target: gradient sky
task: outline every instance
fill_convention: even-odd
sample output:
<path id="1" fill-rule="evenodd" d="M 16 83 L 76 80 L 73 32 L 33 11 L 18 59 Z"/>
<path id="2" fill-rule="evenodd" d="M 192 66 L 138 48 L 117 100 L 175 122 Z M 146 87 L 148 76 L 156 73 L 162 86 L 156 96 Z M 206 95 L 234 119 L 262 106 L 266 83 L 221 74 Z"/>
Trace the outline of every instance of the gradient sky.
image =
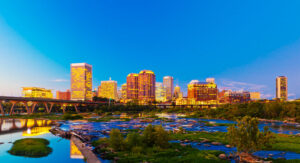
<path id="1" fill-rule="evenodd" d="M 0 2 L 0 95 L 21 96 L 21 86 L 36 86 L 48 88 L 55 90 L 65 90 L 70 88 L 70 63 L 85 62 L 93 65 L 93 84 L 96 88 L 102 80 L 107 80 L 111 77 L 118 82 L 119 86 L 125 82 L 127 74 L 145 69 L 149 69 L 155 72 L 157 81 L 162 81 L 162 77 L 168 75 L 174 76 L 175 84 L 179 84 L 185 91 L 187 83 L 194 79 L 203 80 L 208 77 L 215 77 L 219 88 L 238 90 L 260 91 L 265 98 L 273 98 L 275 94 L 275 76 L 284 75 L 288 77 L 290 99 L 300 98 L 300 39 L 300 9 L 300 0 L 294 0 L 284 1 L 280 0 L 251 0 L 247 1 L 233 0 L 229 1 L 219 0 L 192 0 L 186 1 L 180 0 L 153 0 L 149 1 L 141 0 L 89 0 L 85 1 L 77 0 L 60 0 L 42 1 L 38 0 L 14 1 L 5 0 Z"/>

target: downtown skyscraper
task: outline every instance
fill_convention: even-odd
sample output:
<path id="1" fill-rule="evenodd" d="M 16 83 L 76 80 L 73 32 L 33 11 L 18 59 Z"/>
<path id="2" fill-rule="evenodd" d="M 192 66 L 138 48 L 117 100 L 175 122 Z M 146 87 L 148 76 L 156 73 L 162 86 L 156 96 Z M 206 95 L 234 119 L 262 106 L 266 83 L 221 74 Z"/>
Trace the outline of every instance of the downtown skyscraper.
<path id="1" fill-rule="evenodd" d="M 91 101 L 92 99 L 92 66 L 86 63 L 73 63 L 75 64 L 71 64 L 71 99 L 74 100 Z"/>
<path id="2" fill-rule="evenodd" d="M 135 73 L 130 73 L 127 77 L 127 97 L 125 97 L 129 100 L 138 100 L 138 77 L 139 75 Z"/>
<path id="3" fill-rule="evenodd" d="M 276 78 L 276 98 L 278 99 L 287 100 L 288 98 L 288 84 L 287 77 L 283 76 L 280 76 Z"/>
<path id="4" fill-rule="evenodd" d="M 107 81 L 101 81 L 101 85 L 98 88 L 98 97 L 106 98 L 109 99 L 118 100 L 117 85 L 117 81 L 111 80 L 111 78 Z"/>
<path id="5" fill-rule="evenodd" d="M 173 97 L 174 91 L 173 77 L 169 76 L 165 76 L 163 79 L 163 85 L 166 90 L 166 99 L 167 101 L 171 101 Z"/>
<path id="6" fill-rule="evenodd" d="M 155 75 L 153 71 L 148 70 L 144 70 L 140 72 L 138 76 L 138 98 L 140 103 L 143 104 L 150 103 L 155 101 Z"/>

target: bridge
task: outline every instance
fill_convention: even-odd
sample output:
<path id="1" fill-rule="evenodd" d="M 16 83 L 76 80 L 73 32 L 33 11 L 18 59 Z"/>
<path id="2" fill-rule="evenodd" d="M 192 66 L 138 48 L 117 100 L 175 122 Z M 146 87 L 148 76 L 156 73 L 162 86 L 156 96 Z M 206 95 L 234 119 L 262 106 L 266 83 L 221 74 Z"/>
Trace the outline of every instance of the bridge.
<path id="1" fill-rule="evenodd" d="M 28 115 L 35 112 L 35 109 L 38 104 L 41 104 L 45 106 L 46 110 L 47 113 L 51 113 L 52 109 L 54 105 L 59 105 L 62 107 L 63 111 L 64 114 L 66 110 L 66 106 L 72 106 L 75 108 L 76 112 L 79 112 L 78 107 L 80 105 L 85 105 L 83 106 L 90 105 L 94 105 L 103 104 L 106 102 L 97 102 L 85 101 L 65 100 L 54 99 L 38 98 L 17 97 L 6 96 L 0 96 L 0 114 L 5 115 L 5 111 L 3 105 L 3 103 L 10 103 L 12 104 L 9 110 L 9 115 L 15 114 L 14 113 L 14 109 L 16 104 L 20 103 L 24 105 Z M 31 103 L 31 106 L 29 106 L 29 103 Z"/>

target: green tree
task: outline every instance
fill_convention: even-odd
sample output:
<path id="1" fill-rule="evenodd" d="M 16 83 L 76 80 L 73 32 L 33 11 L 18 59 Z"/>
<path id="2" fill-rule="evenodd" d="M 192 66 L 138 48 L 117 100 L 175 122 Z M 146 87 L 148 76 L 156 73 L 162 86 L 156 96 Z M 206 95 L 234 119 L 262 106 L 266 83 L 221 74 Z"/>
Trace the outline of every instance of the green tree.
<path id="1" fill-rule="evenodd" d="M 155 135 L 154 131 L 155 133 L 154 127 L 150 124 L 144 129 L 142 137 L 143 142 L 146 146 L 151 147 L 154 145 L 155 141 Z"/>
<path id="2" fill-rule="evenodd" d="M 142 144 L 141 140 L 141 136 L 138 134 L 140 133 L 135 132 L 128 134 L 128 135 L 125 141 L 126 145 L 126 147 L 128 150 L 132 150 L 134 147 L 141 146 Z"/>
<path id="3" fill-rule="evenodd" d="M 159 126 L 155 126 L 155 145 L 160 147 L 163 148 L 167 148 L 169 145 L 169 138 L 170 140 L 168 132 L 160 125 Z"/>
<path id="4" fill-rule="evenodd" d="M 114 150 L 119 151 L 123 149 L 124 147 L 124 139 L 119 129 L 112 129 L 110 133 L 109 143 L 110 147 L 112 147 Z"/>
<path id="5" fill-rule="evenodd" d="M 268 130 L 268 127 L 265 127 L 263 132 L 260 132 L 258 128 L 258 124 L 259 122 L 257 118 L 252 118 L 248 116 L 245 116 L 245 117 L 238 121 L 236 125 L 232 126 L 231 125 L 228 129 L 227 137 L 230 144 L 231 145 L 237 147 L 238 152 L 252 153 L 258 150 L 260 150 L 264 147 L 270 147 L 271 143 L 273 142 L 274 138 L 273 134 Z"/>

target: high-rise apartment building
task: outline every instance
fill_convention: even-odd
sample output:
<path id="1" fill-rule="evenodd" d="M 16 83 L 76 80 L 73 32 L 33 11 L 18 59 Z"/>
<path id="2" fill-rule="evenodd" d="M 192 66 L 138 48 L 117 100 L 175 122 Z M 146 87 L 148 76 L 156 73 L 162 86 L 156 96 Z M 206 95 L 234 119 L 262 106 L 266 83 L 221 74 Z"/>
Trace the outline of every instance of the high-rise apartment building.
<path id="1" fill-rule="evenodd" d="M 167 101 L 171 101 L 173 97 L 174 88 L 173 81 L 173 77 L 169 76 L 165 76 L 163 79 L 163 85 L 166 90 L 166 99 Z"/>
<path id="2" fill-rule="evenodd" d="M 117 83 L 116 81 L 109 79 L 111 80 L 105 81 L 101 81 L 101 85 L 98 88 L 98 95 L 99 97 L 111 99 L 118 100 Z"/>
<path id="3" fill-rule="evenodd" d="M 138 81 L 139 75 L 135 73 L 130 73 L 127 77 L 127 99 L 130 100 L 138 100 L 138 86 L 139 82 Z"/>
<path id="4" fill-rule="evenodd" d="M 218 95 L 218 91 L 217 86 L 215 83 L 199 82 L 198 80 L 192 80 L 188 85 L 188 99 L 190 99 L 194 100 L 196 104 L 217 104 Z"/>
<path id="5" fill-rule="evenodd" d="M 84 63 L 73 63 L 75 64 L 71 64 L 71 99 L 74 100 L 91 101 L 92 99 L 92 66 L 88 64 Z"/>
<path id="6" fill-rule="evenodd" d="M 56 99 L 65 100 L 70 100 L 71 98 L 71 92 L 72 91 L 68 90 L 65 92 L 57 91 L 56 94 Z"/>
<path id="7" fill-rule="evenodd" d="M 276 78 L 276 98 L 284 100 L 287 100 L 288 98 L 288 84 L 287 77 L 283 76 L 280 76 Z"/>
<path id="8" fill-rule="evenodd" d="M 158 102 L 165 102 L 167 100 L 166 97 L 166 89 L 163 84 L 164 83 L 158 82 L 156 82 L 155 87 L 155 100 Z"/>
<path id="9" fill-rule="evenodd" d="M 53 98 L 52 90 L 43 88 L 35 87 L 23 87 L 22 95 L 23 97 L 34 98 Z"/>
<path id="10" fill-rule="evenodd" d="M 154 102 L 155 100 L 155 75 L 153 71 L 148 70 L 144 70 L 140 72 L 138 76 L 138 98 L 140 103 L 145 104 L 150 102 Z"/>

